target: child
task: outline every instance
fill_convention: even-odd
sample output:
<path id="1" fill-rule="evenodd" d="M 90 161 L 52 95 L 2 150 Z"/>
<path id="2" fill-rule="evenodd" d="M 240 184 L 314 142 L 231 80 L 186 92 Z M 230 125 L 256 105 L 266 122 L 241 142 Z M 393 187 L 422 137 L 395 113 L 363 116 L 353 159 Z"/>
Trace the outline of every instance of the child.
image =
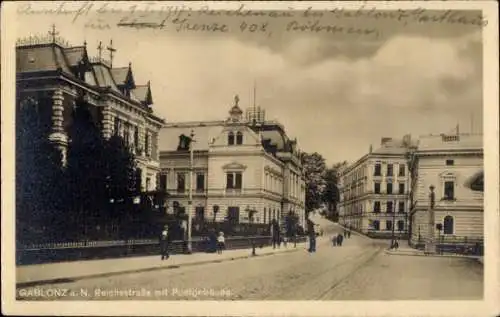
<path id="1" fill-rule="evenodd" d="M 224 234 L 221 230 L 221 232 L 219 232 L 219 235 L 217 239 L 217 253 L 220 254 L 221 254 L 225 246 L 225 241 Z"/>

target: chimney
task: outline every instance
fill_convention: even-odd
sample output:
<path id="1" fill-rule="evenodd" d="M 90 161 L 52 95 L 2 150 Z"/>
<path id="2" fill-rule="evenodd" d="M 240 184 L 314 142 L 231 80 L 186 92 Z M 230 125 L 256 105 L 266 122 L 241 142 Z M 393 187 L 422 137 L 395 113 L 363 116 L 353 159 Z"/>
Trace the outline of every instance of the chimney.
<path id="1" fill-rule="evenodd" d="M 370 153 L 372 153 L 373 149 L 373 147 L 370 143 L 369 152 Z"/>
<path id="2" fill-rule="evenodd" d="M 393 138 L 387 137 L 383 137 L 381 140 L 381 146 L 383 146 L 387 143 L 393 140 L 391 139 Z"/>

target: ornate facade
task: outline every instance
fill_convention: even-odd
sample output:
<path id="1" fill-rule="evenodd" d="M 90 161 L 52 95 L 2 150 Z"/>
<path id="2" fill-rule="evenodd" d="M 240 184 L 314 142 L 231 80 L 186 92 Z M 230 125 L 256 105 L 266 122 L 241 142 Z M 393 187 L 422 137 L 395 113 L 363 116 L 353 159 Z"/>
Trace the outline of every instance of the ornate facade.
<path id="1" fill-rule="evenodd" d="M 71 115 L 76 103 L 82 101 L 90 105 L 93 118 L 107 139 L 114 133 L 121 135 L 134 153 L 142 175 L 143 189 L 154 190 L 156 186 L 156 178 L 159 171 L 158 132 L 164 123 L 162 119 L 154 115 L 152 107 L 153 103 L 150 84 L 139 85 L 135 82 L 131 64 L 125 67 L 113 67 L 112 62 L 115 51 L 111 42 L 107 49 L 110 55 L 109 61 L 102 58 L 102 42 L 98 48 L 98 57 L 89 57 L 86 45 L 72 46 L 58 37 L 54 28 L 47 37 L 35 36 L 18 40 L 16 47 L 17 99 L 17 107 L 31 107 L 39 113 L 39 118 L 46 124 L 48 137 L 61 151 L 65 159 L 68 142 L 68 129 L 71 124 Z"/>
<path id="2" fill-rule="evenodd" d="M 420 138 L 418 150 L 412 153 L 410 164 L 412 175 L 412 207 L 410 213 L 410 241 L 413 246 L 423 245 L 432 232 L 436 242 L 453 244 L 466 242 L 481 241 L 483 237 L 484 199 L 482 187 L 483 177 L 483 151 L 482 134 L 460 134 L 446 135 L 428 135 Z M 430 204 L 429 197 L 431 185 L 433 186 L 435 195 L 435 204 L 433 210 L 429 211 Z M 440 230 L 436 229 L 438 224 L 442 225 Z M 430 214 L 432 219 L 428 219 Z"/>
<path id="3" fill-rule="evenodd" d="M 160 162 L 161 166 L 160 187 L 169 193 L 169 200 L 167 212 L 172 213 L 177 207 L 188 212 L 190 182 L 189 177 L 190 163 L 189 142 L 193 147 L 193 202 L 192 215 L 194 219 L 203 219 L 207 221 L 219 221 L 228 220 L 237 223 L 253 222 L 267 224 L 273 219 L 283 220 L 290 213 L 298 216 L 300 224 L 304 224 L 305 183 L 296 143 L 287 136 L 282 125 L 276 122 L 265 120 L 263 111 L 249 109 L 245 118 L 238 104 L 240 99 L 235 98 L 235 103 L 230 110 L 228 119 L 223 121 L 169 123 L 160 131 Z"/>

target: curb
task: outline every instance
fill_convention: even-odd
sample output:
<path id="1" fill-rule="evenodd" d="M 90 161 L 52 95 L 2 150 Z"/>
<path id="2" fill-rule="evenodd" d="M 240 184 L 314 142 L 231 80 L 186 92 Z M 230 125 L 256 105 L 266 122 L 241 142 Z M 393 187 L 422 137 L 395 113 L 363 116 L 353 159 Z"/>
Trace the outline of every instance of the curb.
<path id="1" fill-rule="evenodd" d="M 444 255 L 436 254 L 414 253 L 410 253 L 396 252 L 388 250 L 384 250 L 385 253 L 389 255 L 406 256 L 413 256 L 430 257 L 434 257 L 439 258 L 437 257 L 446 258 L 464 258 L 477 260 L 478 262 L 483 263 L 480 257 L 471 256 L 453 255 Z"/>
<path id="2" fill-rule="evenodd" d="M 48 284 L 65 283 L 69 283 L 81 280 L 96 278 L 100 278 L 121 275 L 136 273 L 141 273 L 162 270 L 177 269 L 183 267 L 187 267 L 207 264 L 227 262 L 237 260 L 250 258 L 270 256 L 282 253 L 289 253 L 298 251 L 303 249 L 298 247 L 282 251 L 275 251 L 268 253 L 252 255 L 253 254 L 244 255 L 221 259 L 205 260 L 206 261 L 193 262 L 175 265 L 159 266 L 112 272 L 91 274 L 73 277 L 65 277 L 41 280 L 25 282 L 16 283 L 16 288 L 23 287 L 30 287 Z"/>

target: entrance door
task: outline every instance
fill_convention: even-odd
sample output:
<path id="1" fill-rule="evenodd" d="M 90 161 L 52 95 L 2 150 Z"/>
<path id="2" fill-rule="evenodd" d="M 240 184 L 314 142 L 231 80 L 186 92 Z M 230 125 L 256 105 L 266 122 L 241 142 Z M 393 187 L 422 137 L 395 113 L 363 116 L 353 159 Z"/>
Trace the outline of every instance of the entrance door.
<path id="1" fill-rule="evenodd" d="M 228 207 L 228 221 L 233 224 L 235 224 L 239 223 L 239 216 L 240 210 L 239 212 L 239 207 Z"/>

